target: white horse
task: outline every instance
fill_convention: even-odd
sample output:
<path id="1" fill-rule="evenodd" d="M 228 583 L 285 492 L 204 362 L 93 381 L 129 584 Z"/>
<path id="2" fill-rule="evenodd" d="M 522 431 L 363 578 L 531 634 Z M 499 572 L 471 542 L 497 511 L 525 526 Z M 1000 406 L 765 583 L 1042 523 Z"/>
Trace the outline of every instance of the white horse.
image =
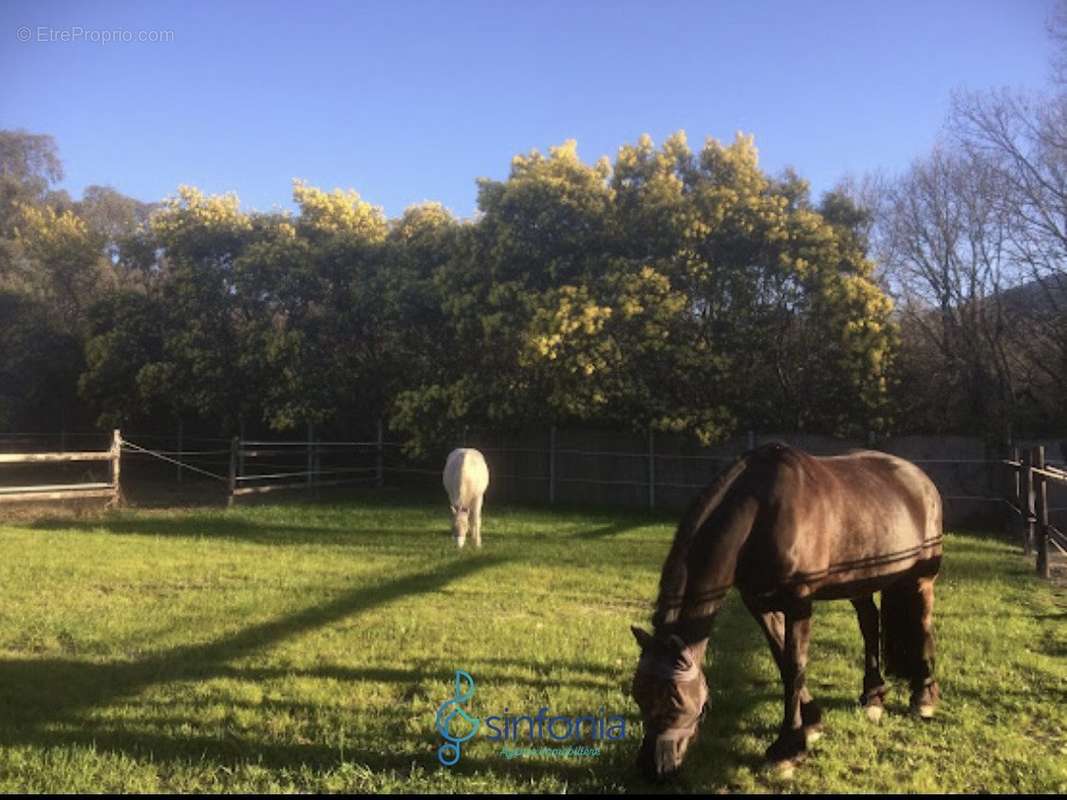
<path id="1" fill-rule="evenodd" d="M 469 530 L 475 546 L 481 547 L 481 511 L 484 495 L 489 483 L 489 471 L 483 455 L 477 450 L 469 448 L 462 448 L 452 451 L 448 456 L 443 474 L 443 485 L 450 498 L 451 509 L 453 517 L 452 534 L 457 546 L 463 548 Z"/>

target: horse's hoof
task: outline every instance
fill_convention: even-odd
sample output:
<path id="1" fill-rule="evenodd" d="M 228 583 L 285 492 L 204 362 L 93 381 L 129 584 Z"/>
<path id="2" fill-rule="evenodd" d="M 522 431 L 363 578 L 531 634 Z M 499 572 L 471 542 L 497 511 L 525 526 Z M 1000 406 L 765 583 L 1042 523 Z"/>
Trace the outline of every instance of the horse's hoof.
<path id="1" fill-rule="evenodd" d="M 884 708 L 880 705 L 867 705 L 865 708 L 867 719 L 873 723 L 879 723 L 884 713 Z"/>
<path id="2" fill-rule="evenodd" d="M 939 687 L 936 682 L 931 682 L 919 690 L 913 691 L 909 706 L 909 710 L 911 714 L 925 720 L 931 719 L 934 715 L 940 695 Z"/>
<path id="3" fill-rule="evenodd" d="M 803 759 L 806 754 L 808 735 L 802 728 L 779 736 L 771 746 L 765 752 L 766 759 L 773 765 L 779 765 L 789 762 L 798 762 Z"/>
<path id="4" fill-rule="evenodd" d="M 923 720 L 934 718 L 936 706 L 932 704 L 920 704 L 911 708 L 912 714 Z"/>
<path id="5" fill-rule="evenodd" d="M 794 778 L 797 761 L 792 759 L 788 759 L 783 761 L 771 763 L 770 768 L 774 771 L 775 775 L 781 779 L 790 780 Z"/>
<path id="6" fill-rule="evenodd" d="M 805 729 L 812 728 L 821 728 L 822 716 L 821 708 L 815 700 L 811 700 L 801 704 L 801 716 L 802 724 Z"/>
<path id="7" fill-rule="evenodd" d="M 805 759 L 804 753 L 790 758 L 766 761 L 762 768 L 766 775 L 779 779 L 790 780 L 794 778 L 796 769 Z"/>
<path id="8" fill-rule="evenodd" d="M 805 745 L 809 747 L 821 738 L 823 734 L 821 727 L 815 727 L 817 728 L 805 729 L 804 733 L 805 737 Z"/>

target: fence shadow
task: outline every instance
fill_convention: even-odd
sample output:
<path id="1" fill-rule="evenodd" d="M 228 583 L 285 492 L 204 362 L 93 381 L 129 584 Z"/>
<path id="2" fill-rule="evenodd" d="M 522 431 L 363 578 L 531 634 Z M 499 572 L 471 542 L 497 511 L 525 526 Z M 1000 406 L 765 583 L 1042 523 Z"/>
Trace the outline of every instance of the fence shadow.
<path id="1" fill-rule="evenodd" d="M 460 579 L 505 562 L 502 558 L 490 556 L 458 561 L 440 569 L 408 575 L 383 584 L 360 588 L 333 600 L 278 619 L 251 626 L 236 633 L 203 644 L 182 646 L 136 661 L 99 663 L 61 659 L 25 659 L 0 661 L 0 705 L 5 713 L 0 722 L 0 744 L 5 746 L 28 745 L 52 746 L 79 743 L 139 755 L 150 751 L 157 760 L 173 753 L 210 752 L 233 755 L 229 746 L 177 737 L 151 741 L 151 735 L 94 727 L 81 717 L 82 712 L 131 697 L 154 685 L 180 680 L 205 679 L 231 673 L 228 663 L 296 635 L 368 611 L 398 599 L 435 592 Z M 315 746 L 286 747 L 257 755 L 280 765 L 291 765 L 314 756 Z"/>
<path id="2" fill-rule="evenodd" d="M 220 513 L 216 514 L 187 514 L 180 518 L 143 516 L 132 517 L 107 515 L 89 519 L 46 517 L 35 518 L 28 526 L 38 530 L 77 532 L 102 532 L 125 536 L 143 536 L 185 539 L 194 538 L 217 539 L 266 544 L 307 545 L 328 544 L 362 546 L 375 542 L 384 544 L 409 545 L 412 537 L 416 536 L 431 540 L 448 534 L 447 519 L 437 529 L 414 527 L 401 528 L 377 526 L 358 527 L 337 525 L 318 525 L 294 523 L 272 523 L 259 519 L 250 519 Z"/>
<path id="3" fill-rule="evenodd" d="M 618 522 L 587 530 L 578 531 L 569 538 L 588 541 L 595 541 L 620 535 L 635 529 L 640 526 L 631 522 Z"/>

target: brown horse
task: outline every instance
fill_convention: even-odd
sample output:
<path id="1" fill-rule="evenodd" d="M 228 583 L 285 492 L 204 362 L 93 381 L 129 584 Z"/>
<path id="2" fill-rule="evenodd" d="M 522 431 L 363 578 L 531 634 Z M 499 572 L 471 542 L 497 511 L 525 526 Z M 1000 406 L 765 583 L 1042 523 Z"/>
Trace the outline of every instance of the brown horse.
<path id="1" fill-rule="evenodd" d="M 786 445 L 772 444 L 749 451 L 726 470 L 691 505 L 680 524 L 662 572 L 652 634 L 633 627 L 641 652 L 632 687 L 646 727 L 638 764 L 649 777 L 665 778 L 678 770 L 706 712 L 708 689 L 702 666 L 712 622 L 730 588 L 736 585 L 747 608 L 760 624 L 781 675 L 784 691 L 784 717 L 779 735 L 766 752 L 768 760 L 786 766 L 801 758 L 821 728 L 821 711 L 804 685 L 813 600 L 848 599 L 854 604 L 864 642 L 865 670 L 860 701 L 874 721 L 881 716 L 886 689 L 881 670 L 910 680 L 912 713 L 932 717 L 938 700 L 932 632 L 933 586 L 942 557 L 942 504 L 937 488 L 918 467 L 897 457 L 869 450 L 833 457 L 815 457 Z M 882 592 L 881 619 L 872 595 Z"/>

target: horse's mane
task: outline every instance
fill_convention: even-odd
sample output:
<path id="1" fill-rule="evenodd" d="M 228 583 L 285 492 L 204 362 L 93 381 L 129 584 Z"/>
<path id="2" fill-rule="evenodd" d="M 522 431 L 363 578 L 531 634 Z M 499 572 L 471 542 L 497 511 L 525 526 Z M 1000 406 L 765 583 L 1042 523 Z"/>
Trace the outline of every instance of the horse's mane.
<path id="1" fill-rule="evenodd" d="M 675 621 L 679 615 L 681 601 L 685 594 L 688 575 L 687 563 L 691 546 L 701 528 L 719 505 L 732 485 L 748 466 L 749 453 L 745 453 L 720 473 L 716 479 L 697 496 L 688 508 L 677 529 L 672 546 L 662 570 L 659 593 L 653 618 L 653 625 L 657 628 Z"/>

